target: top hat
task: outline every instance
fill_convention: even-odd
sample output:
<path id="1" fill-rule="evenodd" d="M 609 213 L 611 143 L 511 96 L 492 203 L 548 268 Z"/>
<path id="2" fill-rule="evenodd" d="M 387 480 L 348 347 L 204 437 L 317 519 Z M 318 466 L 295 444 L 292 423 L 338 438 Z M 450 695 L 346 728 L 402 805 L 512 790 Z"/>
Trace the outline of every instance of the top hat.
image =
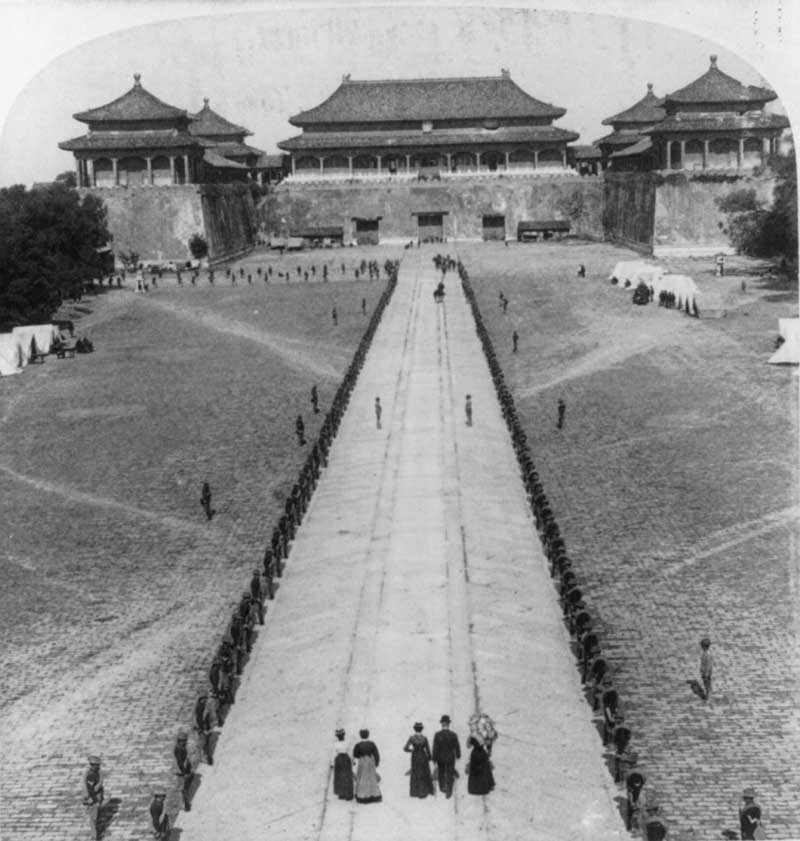
<path id="1" fill-rule="evenodd" d="M 451 720 L 449 716 L 445 714 L 440 719 L 440 723 L 445 724 L 450 724 Z"/>

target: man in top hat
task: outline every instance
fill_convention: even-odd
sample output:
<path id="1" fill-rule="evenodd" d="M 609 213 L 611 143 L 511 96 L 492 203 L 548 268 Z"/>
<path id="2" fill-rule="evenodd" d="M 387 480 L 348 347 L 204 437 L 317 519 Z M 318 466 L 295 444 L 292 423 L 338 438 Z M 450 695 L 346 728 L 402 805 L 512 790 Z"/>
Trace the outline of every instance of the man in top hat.
<path id="1" fill-rule="evenodd" d="M 168 838 L 169 833 L 169 822 L 166 807 L 166 790 L 160 789 L 153 792 L 152 799 L 150 806 L 150 814 L 154 837 L 160 840 Z"/>
<path id="2" fill-rule="evenodd" d="M 704 700 L 708 701 L 710 697 L 712 685 L 712 657 L 710 651 L 711 641 L 709 637 L 704 637 L 700 642 L 701 649 L 700 668 L 700 673 L 704 689 Z"/>
<path id="3" fill-rule="evenodd" d="M 194 777 L 191 761 L 189 757 L 187 745 L 188 741 L 188 735 L 187 731 L 183 729 L 179 729 L 176 738 L 176 744 L 174 750 L 174 755 L 178 769 L 177 774 L 183 778 L 183 787 L 182 791 L 185 811 L 189 811 L 191 807 L 190 796 L 191 787 Z"/>
<path id="4" fill-rule="evenodd" d="M 752 788 L 745 788 L 742 795 L 743 803 L 739 810 L 741 837 L 744 841 L 748 839 L 754 839 L 756 831 L 760 825 L 761 819 L 761 808 L 755 803 L 756 791 Z"/>
<path id="5" fill-rule="evenodd" d="M 100 757 L 95 755 L 89 755 L 88 760 L 89 767 L 84 776 L 84 784 L 85 794 L 83 802 L 86 807 L 93 841 L 98 838 L 97 822 L 99 811 L 104 799 L 104 786 L 102 774 L 100 769 L 101 763 Z"/>
<path id="6" fill-rule="evenodd" d="M 432 751 L 432 760 L 437 764 L 439 787 L 448 799 L 452 796 L 454 781 L 456 775 L 455 762 L 461 757 L 459 741 L 457 735 L 449 729 L 451 718 L 447 715 L 443 715 L 440 720 L 441 728 L 434 736 Z"/>

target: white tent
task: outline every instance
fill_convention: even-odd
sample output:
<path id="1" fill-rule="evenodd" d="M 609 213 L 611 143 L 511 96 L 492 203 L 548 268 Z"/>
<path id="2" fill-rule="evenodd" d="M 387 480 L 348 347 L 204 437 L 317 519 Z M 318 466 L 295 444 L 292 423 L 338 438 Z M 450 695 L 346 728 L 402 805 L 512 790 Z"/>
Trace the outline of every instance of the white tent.
<path id="1" fill-rule="evenodd" d="M 18 336 L 12 332 L 10 333 L 0 333 L 0 375 L 5 376 L 22 372 L 23 365 L 23 353 Z"/>
<path id="2" fill-rule="evenodd" d="M 51 349 L 53 340 L 57 337 L 58 331 L 54 324 L 41 324 L 39 325 L 26 325 L 13 328 L 12 333 L 20 336 L 20 342 L 28 355 L 28 361 L 31 354 L 35 352 L 44 353 L 49 353 Z"/>
<path id="3" fill-rule="evenodd" d="M 663 271 L 659 266 L 640 261 L 621 261 L 615 265 L 609 277 L 610 280 L 616 278 L 623 288 L 626 280 L 630 281 L 634 286 L 637 275 L 644 275 L 648 277 L 655 273 L 659 273 Z"/>
<path id="4" fill-rule="evenodd" d="M 793 319 L 779 319 L 779 334 L 785 340 L 774 354 L 767 361 L 771 364 L 800 364 L 800 318 Z"/>
<path id="5" fill-rule="evenodd" d="M 676 307 L 680 301 L 680 306 L 683 308 L 688 300 L 691 309 L 695 304 L 697 298 L 700 293 L 694 281 L 690 276 L 673 274 L 662 274 L 656 278 L 653 284 L 656 299 L 662 290 L 674 294 L 676 298 Z"/>

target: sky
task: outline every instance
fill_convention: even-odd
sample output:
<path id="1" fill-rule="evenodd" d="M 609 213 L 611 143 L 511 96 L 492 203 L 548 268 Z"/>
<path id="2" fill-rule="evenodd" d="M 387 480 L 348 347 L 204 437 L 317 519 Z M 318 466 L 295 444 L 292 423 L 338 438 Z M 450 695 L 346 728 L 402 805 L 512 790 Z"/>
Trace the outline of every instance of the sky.
<path id="1" fill-rule="evenodd" d="M 328 98 L 347 72 L 355 79 L 499 75 L 502 67 L 530 95 L 568 110 L 556 125 L 581 133 L 578 143 L 590 143 L 610 130 L 601 121 L 638 101 L 651 81 L 658 96 L 684 86 L 708 70 L 710 53 L 717 54 L 720 69 L 746 83 L 775 88 L 791 120 L 800 110 L 800 6 L 791 0 L 547 0 L 532 4 L 428 2 L 424 4 L 224 2 L 213 0 L 0 0 L 0 186 L 49 180 L 73 166 L 73 156 L 58 149 L 58 142 L 84 134 L 86 127 L 71 114 L 110 102 L 131 88 L 134 73 L 141 73 L 143 86 L 166 103 L 196 112 L 207 96 L 214 111 L 254 132 L 249 143 L 274 154 L 277 142 L 298 133 L 287 118 Z"/>

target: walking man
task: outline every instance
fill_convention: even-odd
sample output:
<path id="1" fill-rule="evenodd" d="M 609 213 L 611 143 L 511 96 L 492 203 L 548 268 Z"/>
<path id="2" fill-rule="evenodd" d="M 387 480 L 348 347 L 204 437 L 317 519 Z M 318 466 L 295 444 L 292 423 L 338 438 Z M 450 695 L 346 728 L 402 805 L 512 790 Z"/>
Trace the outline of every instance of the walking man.
<path id="1" fill-rule="evenodd" d="M 83 801 L 86 808 L 90 826 L 91 836 L 91 841 L 95 841 L 99 837 L 97 826 L 99 811 L 104 799 L 104 785 L 101 770 L 101 758 L 92 754 L 88 759 L 89 767 L 84 776 L 84 783 L 85 795 Z"/>
<path id="2" fill-rule="evenodd" d="M 185 810 L 189 811 L 191 807 L 190 796 L 191 786 L 194 778 L 194 774 L 189 756 L 187 747 L 188 735 L 186 731 L 182 729 L 177 732 L 174 754 L 178 769 L 177 774 L 183 778 L 183 783 L 182 792 Z"/>
<path id="3" fill-rule="evenodd" d="M 443 715 L 440 720 L 441 728 L 434 736 L 432 751 L 432 759 L 438 766 L 438 778 L 440 790 L 449 798 L 452 796 L 455 776 L 455 761 L 461 757 L 459 741 L 457 735 L 449 729 L 451 718 L 447 715 Z"/>
<path id="4" fill-rule="evenodd" d="M 704 637 L 700 643 L 701 648 L 700 669 L 701 678 L 704 690 L 705 702 L 710 699 L 712 684 L 712 656 L 710 652 L 711 641 L 708 637 Z"/>
<path id="5" fill-rule="evenodd" d="M 472 426 L 472 400 L 471 395 L 467 394 L 466 397 L 465 404 L 466 426 Z"/>
<path id="6" fill-rule="evenodd" d="M 518 344 L 519 336 L 518 331 L 514 330 L 512 335 L 513 351 L 515 354 L 518 349 Z"/>
<path id="7" fill-rule="evenodd" d="M 209 483 L 206 480 L 203 484 L 201 494 L 201 505 L 206 513 L 207 520 L 211 520 L 214 514 L 214 512 L 211 507 L 211 492 Z"/>
<path id="8" fill-rule="evenodd" d="M 376 428 L 380 430 L 382 428 L 381 423 L 382 407 L 380 401 L 380 397 L 375 397 L 375 410 L 376 424 Z"/>
<path id="9" fill-rule="evenodd" d="M 559 397 L 557 407 L 558 413 L 557 428 L 562 430 L 563 426 L 566 407 L 563 399 L 560 398 Z"/>
<path id="10" fill-rule="evenodd" d="M 334 325 L 338 325 L 338 317 L 337 308 L 334 306 L 332 309 L 332 320 Z"/>

